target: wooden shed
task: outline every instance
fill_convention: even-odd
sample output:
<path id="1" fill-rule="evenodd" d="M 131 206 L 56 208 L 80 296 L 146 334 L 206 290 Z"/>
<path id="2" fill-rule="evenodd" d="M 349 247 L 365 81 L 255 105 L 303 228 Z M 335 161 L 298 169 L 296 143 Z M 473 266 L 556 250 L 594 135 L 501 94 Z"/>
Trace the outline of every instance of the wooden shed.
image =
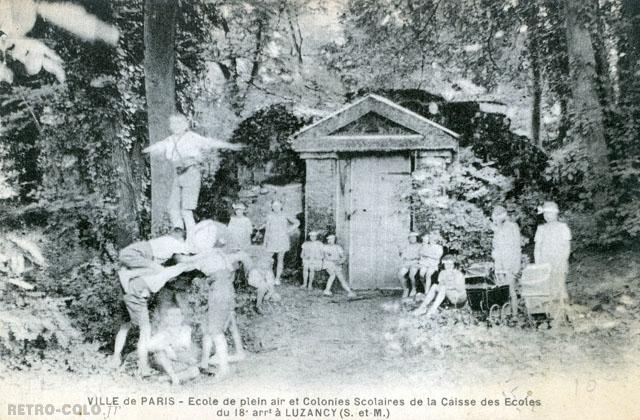
<path id="1" fill-rule="evenodd" d="M 301 130 L 292 137 L 293 148 L 306 163 L 306 176 L 304 188 L 305 214 L 305 234 L 312 230 L 319 230 L 326 234 L 335 232 L 338 241 L 345 249 L 347 257 L 347 273 L 355 289 L 384 289 L 400 287 L 395 275 L 399 266 L 399 249 L 403 246 L 412 227 L 412 218 L 406 201 L 400 195 L 411 186 L 411 171 L 427 165 L 447 165 L 455 158 L 458 146 L 458 134 L 385 98 L 375 95 L 367 95 L 335 113 Z"/>

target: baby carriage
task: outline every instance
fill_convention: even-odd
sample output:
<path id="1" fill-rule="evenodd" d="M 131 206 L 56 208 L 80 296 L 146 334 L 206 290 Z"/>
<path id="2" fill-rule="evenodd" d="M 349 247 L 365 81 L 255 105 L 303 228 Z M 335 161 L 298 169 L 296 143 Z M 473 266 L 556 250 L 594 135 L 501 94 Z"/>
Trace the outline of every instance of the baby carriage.
<path id="1" fill-rule="evenodd" d="M 470 307 L 480 319 L 489 321 L 494 324 L 505 321 L 506 317 L 511 313 L 511 309 L 509 289 L 509 285 L 496 285 L 495 276 L 491 263 L 474 263 L 466 271 L 465 278 L 467 298 Z"/>
<path id="2" fill-rule="evenodd" d="M 550 276 L 550 268 L 549 264 L 530 264 L 523 270 L 520 285 L 521 296 L 528 322 L 530 326 L 537 326 L 543 321 L 549 321 L 552 315 L 558 307 L 553 300 L 552 290 Z"/>

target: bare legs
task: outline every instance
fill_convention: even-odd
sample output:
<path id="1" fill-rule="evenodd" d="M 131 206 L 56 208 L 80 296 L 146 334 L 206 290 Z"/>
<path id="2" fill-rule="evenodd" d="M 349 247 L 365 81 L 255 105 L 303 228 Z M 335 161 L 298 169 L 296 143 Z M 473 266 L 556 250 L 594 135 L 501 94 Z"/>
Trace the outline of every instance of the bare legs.
<path id="1" fill-rule="evenodd" d="M 281 278 L 283 270 L 284 262 L 284 256 L 285 252 L 277 252 L 276 255 L 276 267 L 275 284 L 280 286 L 281 282 Z"/>
<path id="2" fill-rule="evenodd" d="M 229 372 L 229 363 L 243 360 L 247 357 L 243 347 L 242 339 L 237 324 L 235 313 L 231 313 L 227 321 L 224 329 L 230 331 L 235 349 L 235 354 L 229 355 L 229 349 L 224 332 L 219 332 L 213 335 L 207 335 L 203 337 L 203 343 L 202 356 L 200 366 L 203 369 L 208 369 L 210 363 L 218 366 L 217 376 L 222 377 L 226 376 Z M 211 351 L 215 345 L 215 355 L 211 358 Z"/>
<path id="3" fill-rule="evenodd" d="M 445 289 L 437 285 L 433 285 L 428 291 L 427 295 L 422 303 L 413 313 L 415 315 L 421 315 L 427 313 L 428 316 L 431 316 L 443 302 L 446 296 Z M 433 305 L 427 310 L 428 305 L 433 301 Z"/>
<path id="4" fill-rule="evenodd" d="M 402 290 L 403 288 L 403 293 L 402 297 L 405 298 L 409 296 L 414 296 L 416 293 L 416 274 L 418 273 L 418 269 L 414 267 L 402 267 L 398 273 L 398 278 L 401 284 Z M 411 287 L 407 289 L 405 277 L 409 273 L 409 278 Z"/>
<path id="5" fill-rule="evenodd" d="M 419 273 L 420 277 L 424 279 L 424 287 L 425 293 L 431 289 L 431 278 L 433 274 L 437 271 L 437 266 L 436 268 L 432 267 L 427 267 L 423 266 L 419 269 Z"/>
<path id="6" fill-rule="evenodd" d="M 136 350 L 139 362 L 139 370 L 142 376 L 148 376 L 150 371 L 148 359 L 148 345 L 151 333 L 151 328 L 149 323 L 143 323 L 139 328 L 140 332 L 140 336 L 138 341 Z M 120 366 L 121 362 L 121 354 L 125 344 L 128 333 L 131 328 L 132 324 L 129 322 L 122 324 L 116 336 L 114 348 L 114 352 L 112 362 L 115 367 Z"/>
<path id="7" fill-rule="evenodd" d="M 303 266 L 303 284 L 300 286 L 303 288 L 307 287 L 308 289 L 312 289 L 313 287 L 313 282 L 315 278 L 315 272 L 317 271 L 311 268 Z"/>
<path id="8" fill-rule="evenodd" d="M 132 325 L 129 321 L 121 325 L 115 339 L 114 349 L 114 353 L 112 357 L 112 363 L 114 367 L 120 366 L 121 362 L 121 355 L 125 345 L 127 336 L 130 329 Z"/>
<path id="9" fill-rule="evenodd" d="M 326 268 L 329 275 L 326 287 L 324 291 L 324 295 L 332 295 L 331 289 L 334 281 L 336 277 L 344 290 L 347 291 L 349 297 L 356 297 L 355 293 L 351 289 L 348 284 L 345 280 L 341 269 L 337 267 Z"/>

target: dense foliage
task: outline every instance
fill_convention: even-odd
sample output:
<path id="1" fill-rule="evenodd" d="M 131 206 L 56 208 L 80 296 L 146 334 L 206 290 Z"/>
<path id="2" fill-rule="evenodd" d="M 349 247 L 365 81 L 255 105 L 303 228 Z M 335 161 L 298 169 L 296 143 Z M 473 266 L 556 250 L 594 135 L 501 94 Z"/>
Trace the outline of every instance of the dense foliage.
<path id="1" fill-rule="evenodd" d="M 303 167 L 289 147 L 287 137 L 308 122 L 292 111 L 291 102 L 327 110 L 344 102 L 338 91 L 375 91 L 461 134 L 461 159 L 447 174 L 447 204 L 421 199 L 424 181 L 415 181 L 412 202 L 425 229 L 440 226 L 448 247 L 466 258 L 477 259 L 487 255 L 489 210 L 497 202 L 505 203 L 529 239 L 535 231 L 535 209 L 544 199 L 556 199 L 574 232 L 574 246 L 612 245 L 639 238 L 640 230 L 640 84 L 637 75 L 640 68 L 640 8 L 634 0 L 588 1 L 568 0 L 430 1 L 346 0 L 339 24 L 344 34 L 322 48 L 306 30 L 304 16 L 322 8 L 317 2 L 249 0 L 243 2 L 199 1 L 181 2 L 177 21 L 176 62 L 177 109 L 197 120 L 198 130 L 248 145 L 243 154 L 223 155 L 205 177 L 198 216 L 224 219 L 243 179 L 240 173 L 267 172 L 275 183 L 302 179 Z M 35 213 L 47 230 L 50 270 L 37 281 L 46 291 L 73 298 L 68 305 L 77 324 L 89 338 L 103 339 L 112 335 L 117 319 L 106 315 L 119 313 L 115 259 L 115 250 L 150 233 L 149 164 L 141 151 L 148 143 L 143 54 L 143 0 L 78 0 L 91 14 L 118 27 L 121 36 L 117 47 L 83 41 L 39 19 L 29 36 L 41 40 L 62 58 L 68 78 L 62 85 L 48 72 L 30 76 L 21 65 L 2 55 L 14 74 L 13 83 L 0 85 L 1 149 L 0 197 L 13 208 L 3 220 L 15 220 L 14 205 L 27 206 L 30 224 Z M 579 32 L 589 41 L 585 50 L 578 50 L 571 34 Z M 495 112 L 481 111 L 481 104 L 501 102 L 506 110 Z M 600 160 L 593 151 L 599 142 L 606 146 Z M 530 128 L 531 138 L 514 132 L 523 126 Z M 585 106 L 577 92 L 596 100 Z M 587 64 L 576 66 L 575 57 L 586 57 Z"/>
<path id="2" fill-rule="evenodd" d="M 450 119 L 443 124 L 463 134 L 463 144 L 472 146 L 478 155 L 516 178 L 512 194 L 556 200 L 576 232 L 574 243 L 576 247 L 621 243 L 638 238 L 639 205 L 638 98 L 637 82 L 639 9 L 635 1 L 615 0 L 602 2 L 569 0 L 557 1 L 412 1 L 402 2 L 349 0 L 342 20 L 346 36 L 325 47 L 328 64 L 350 89 L 378 90 L 382 86 L 390 88 L 420 89 L 438 93 L 459 108 L 473 98 L 495 104 L 501 102 L 509 118 L 502 122 L 495 116 L 477 115 L 473 133 L 456 122 L 470 120 Z M 513 134 L 504 135 L 503 127 L 529 132 L 531 139 Z M 447 105 L 441 105 L 442 113 L 446 113 Z"/>
<path id="3" fill-rule="evenodd" d="M 231 136 L 230 141 L 246 145 L 242 153 L 230 152 L 220 152 L 220 165 L 215 173 L 210 172 L 204 180 L 200 198 L 198 213 L 201 217 L 212 217 L 224 221 L 228 220 L 231 203 L 236 199 L 238 191 L 243 186 L 259 183 L 286 184 L 292 182 L 300 182 L 304 176 L 304 163 L 291 148 L 289 137 L 309 122 L 306 118 L 295 116 L 287 106 L 280 104 L 261 109 L 240 123 Z M 262 179 L 255 179 L 254 173 L 262 173 Z"/>
<path id="4" fill-rule="evenodd" d="M 495 168 L 488 166 L 468 148 L 460 149 L 459 157 L 448 169 L 441 166 L 428 166 L 413 172 L 411 189 L 405 193 L 414 215 L 416 229 L 421 232 L 436 232 L 441 236 L 448 251 L 458 255 L 461 262 L 486 260 L 491 248 L 491 221 L 489 215 L 494 204 L 503 203 L 512 187 L 511 179 L 501 175 Z"/>

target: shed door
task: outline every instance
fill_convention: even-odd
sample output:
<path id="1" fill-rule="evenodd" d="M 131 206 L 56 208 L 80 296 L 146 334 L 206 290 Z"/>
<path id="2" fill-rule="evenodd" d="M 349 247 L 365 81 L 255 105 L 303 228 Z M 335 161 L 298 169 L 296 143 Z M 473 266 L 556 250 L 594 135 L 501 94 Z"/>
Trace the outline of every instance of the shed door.
<path id="1" fill-rule="evenodd" d="M 395 275 L 399 266 L 399 249 L 405 241 L 410 228 L 410 214 L 404 201 L 399 198 L 410 176 L 410 156 L 372 156 L 353 158 L 351 162 L 351 206 L 349 260 L 349 277 L 354 288 L 358 289 L 395 288 L 399 287 Z"/>

